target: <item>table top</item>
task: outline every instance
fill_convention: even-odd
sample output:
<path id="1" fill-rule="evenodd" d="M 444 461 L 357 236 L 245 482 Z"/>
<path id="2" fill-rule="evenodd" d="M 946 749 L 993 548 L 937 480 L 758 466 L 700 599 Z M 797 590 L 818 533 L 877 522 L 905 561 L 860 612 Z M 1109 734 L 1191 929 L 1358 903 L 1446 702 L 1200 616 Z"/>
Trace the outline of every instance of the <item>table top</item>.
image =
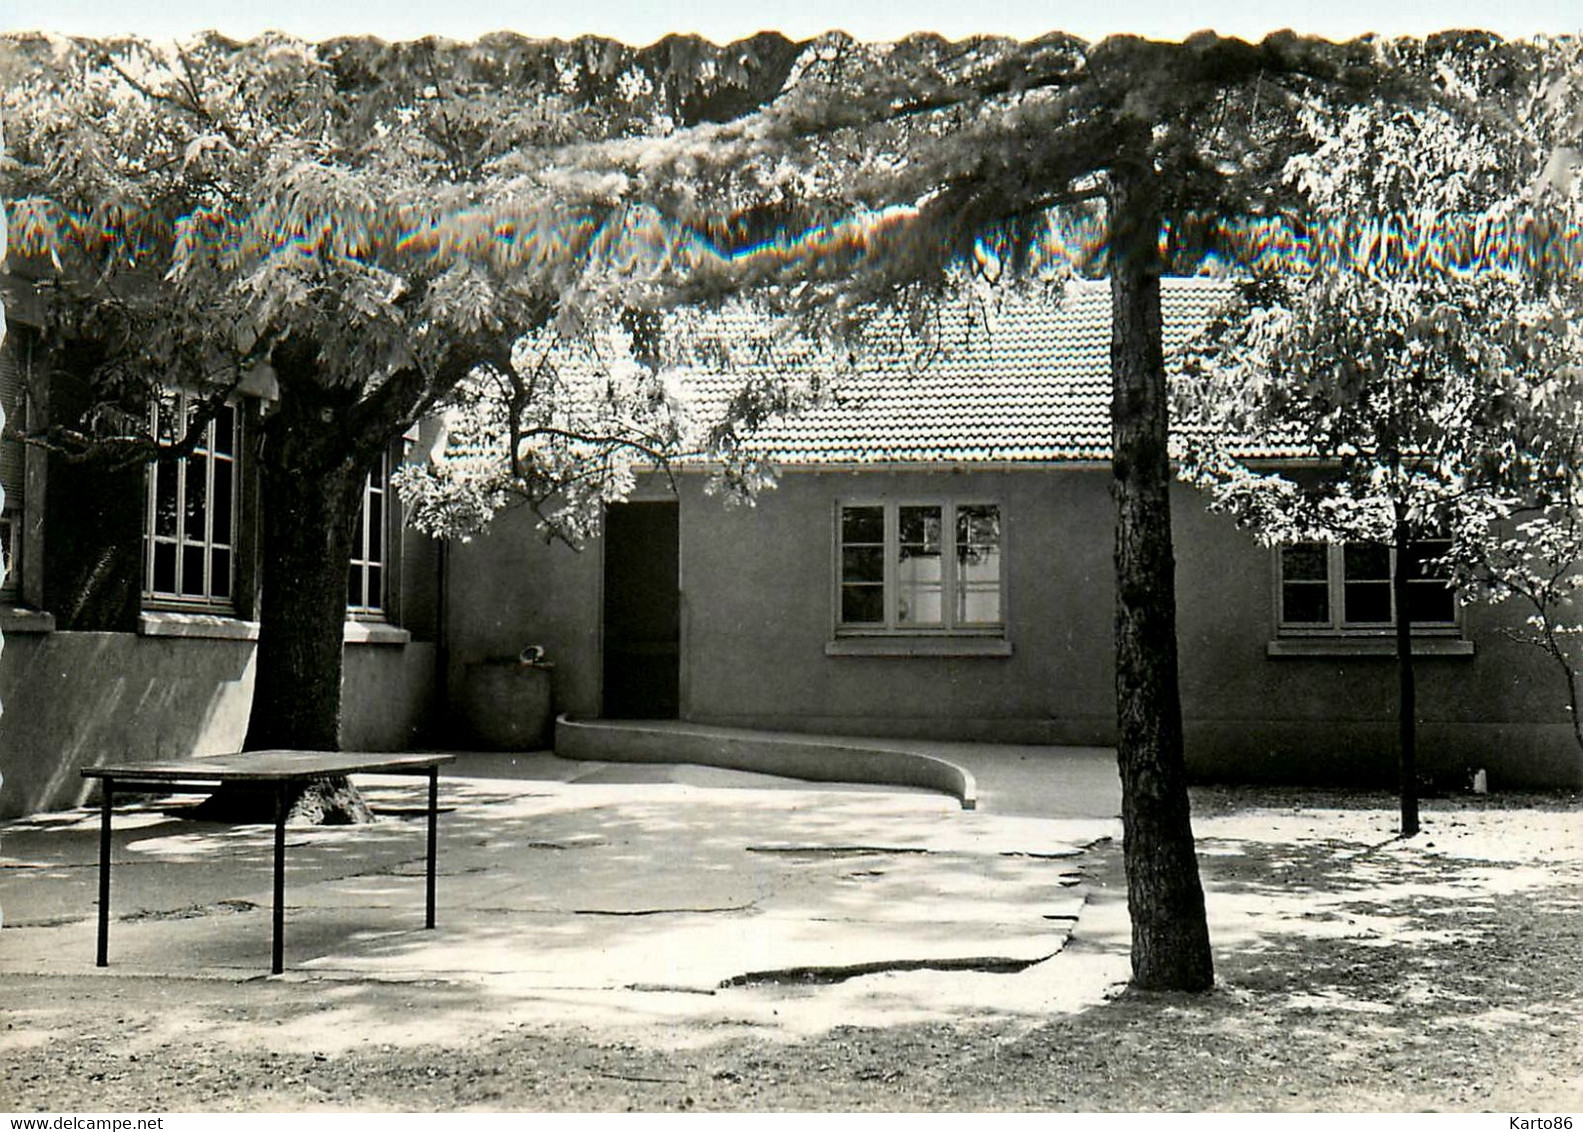
<path id="1" fill-rule="evenodd" d="M 440 753 L 344 752 L 267 750 L 158 763 L 109 764 L 82 769 L 81 773 L 84 778 L 133 779 L 146 782 L 182 782 L 277 781 L 359 773 L 401 773 L 432 768 L 455 760 L 455 754 Z"/>

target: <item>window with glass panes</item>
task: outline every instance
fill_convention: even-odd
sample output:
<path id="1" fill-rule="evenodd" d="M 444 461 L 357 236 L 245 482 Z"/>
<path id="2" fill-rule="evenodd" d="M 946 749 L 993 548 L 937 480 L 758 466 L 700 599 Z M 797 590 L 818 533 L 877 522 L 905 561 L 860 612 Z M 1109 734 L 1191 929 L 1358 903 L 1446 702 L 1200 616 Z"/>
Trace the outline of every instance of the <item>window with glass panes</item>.
<path id="1" fill-rule="evenodd" d="M 998 504 L 930 501 L 926 502 L 854 502 L 839 506 L 838 626 L 844 632 L 953 633 L 996 633 L 1003 625 L 1002 536 Z"/>
<path id="2" fill-rule="evenodd" d="M 237 407 L 225 404 L 204 427 L 201 438 L 189 456 L 178 460 L 152 463 L 148 471 L 146 538 L 145 597 L 155 604 L 187 605 L 230 609 L 233 599 L 238 481 L 237 470 L 241 420 Z M 199 411 L 199 402 L 181 393 L 154 406 L 152 423 L 161 443 L 172 444 L 184 437 Z"/>
<path id="3" fill-rule="evenodd" d="M 1397 618 L 1392 584 L 1395 550 L 1384 544 L 1302 542 L 1279 548 L 1279 622 L 1282 632 L 1317 632 L 1376 631 L 1393 627 Z M 1415 627 L 1450 629 L 1456 626 L 1456 600 L 1447 569 L 1436 561 L 1450 550 L 1449 540 L 1430 539 L 1412 543 L 1408 548 L 1410 620 Z"/>
<path id="4" fill-rule="evenodd" d="M 382 454 L 375 468 L 371 469 L 365 480 L 361 506 L 353 539 L 348 581 L 348 613 L 355 617 L 382 618 L 385 608 L 386 540 L 388 477 L 387 457 Z"/>

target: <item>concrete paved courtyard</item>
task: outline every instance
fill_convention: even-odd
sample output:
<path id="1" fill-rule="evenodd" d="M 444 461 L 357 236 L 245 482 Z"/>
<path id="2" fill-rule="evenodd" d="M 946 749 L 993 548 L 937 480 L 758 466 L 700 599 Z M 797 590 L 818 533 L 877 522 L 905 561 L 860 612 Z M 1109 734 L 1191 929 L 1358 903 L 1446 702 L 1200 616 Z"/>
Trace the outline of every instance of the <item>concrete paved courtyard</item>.
<path id="1" fill-rule="evenodd" d="M 1124 896 L 1085 871 L 1085 849 L 1119 835 L 1111 765 L 1100 751 L 1075 754 L 1066 776 L 1037 749 L 952 747 L 983 782 L 984 808 L 964 812 L 953 799 L 920 791 L 825 786 L 704 767 L 576 763 L 547 755 L 465 755 L 442 776 L 437 929 L 422 931 L 424 837 L 422 786 L 409 779 L 373 776 L 359 780 L 381 820 L 371 826 L 288 829 L 284 980 L 321 980 L 332 990 L 371 981 L 467 987 L 469 1008 L 424 1024 L 464 1034 L 514 1019 L 641 1020 L 709 1016 L 795 1030 L 843 1021 L 1048 1015 L 1053 1008 L 1095 1001 L 1127 974 Z M 183 821 L 153 802 L 116 811 L 109 969 L 94 968 L 98 812 L 41 815 L 0 827 L 0 979 L 30 975 L 136 976 L 244 981 L 267 977 L 270 940 L 270 828 Z"/>

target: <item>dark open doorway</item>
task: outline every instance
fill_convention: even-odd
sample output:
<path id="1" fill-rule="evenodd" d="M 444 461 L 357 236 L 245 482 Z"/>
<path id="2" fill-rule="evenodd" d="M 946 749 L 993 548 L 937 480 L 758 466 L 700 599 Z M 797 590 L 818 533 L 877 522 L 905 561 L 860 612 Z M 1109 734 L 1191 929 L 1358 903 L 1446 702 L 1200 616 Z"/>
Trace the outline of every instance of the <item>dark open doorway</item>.
<path id="1" fill-rule="evenodd" d="M 603 712 L 606 718 L 677 718 L 679 708 L 680 610 L 678 575 L 678 505 L 672 501 L 610 504 L 606 512 L 604 539 Z"/>

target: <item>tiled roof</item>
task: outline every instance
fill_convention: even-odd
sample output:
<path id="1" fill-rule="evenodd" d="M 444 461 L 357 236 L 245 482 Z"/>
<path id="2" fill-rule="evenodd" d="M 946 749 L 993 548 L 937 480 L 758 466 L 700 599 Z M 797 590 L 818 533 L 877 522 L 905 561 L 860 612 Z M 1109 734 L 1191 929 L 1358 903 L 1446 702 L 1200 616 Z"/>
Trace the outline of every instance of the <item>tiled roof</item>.
<path id="1" fill-rule="evenodd" d="M 1029 298 L 1008 299 L 987 330 L 982 324 L 969 328 L 965 310 L 944 310 L 938 351 L 914 367 L 873 366 L 844 378 L 832 402 L 768 424 L 755 433 L 750 448 L 784 465 L 911 463 L 1042 462 L 1108 459 L 1110 435 L 1110 295 L 1107 281 L 1071 281 L 1059 304 Z M 1232 285 L 1223 280 L 1170 278 L 1161 282 L 1166 355 L 1203 327 L 1231 293 Z M 693 374 L 686 381 L 708 400 L 727 396 L 736 378 Z"/>
<path id="2" fill-rule="evenodd" d="M 1110 454 L 1110 294 L 1107 280 L 1068 282 L 1060 299 L 1030 295 L 1004 298 L 989 323 L 962 304 L 940 309 L 932 349 L 918 358 L 919 344 L 895 334 L 896 348 L 886 354 L 872 338 L 854 372 L 842 373 L 832 393 L 814 407 L 770 421 L 742 439 L 748 451 L 780 466 L 1025 463 L 1106 460 Z M 764 361 L 753 359 L 728 372 L 687 371 L 676 376 L 689 393 L 695 421 L 701 425 L 725 416 L 728 402 L 745 386 L 776 377 L 807 385 L 815 375 L 810 362 L 782 361 L 773 375 Z M 1169 371 L 1174 351 L 1205 326 L 1234 292 L 1231 281 L 1203 278 L 1165 278 L 1161 290 L 1164 347 Z M 760 339 L 742 307 L 708 316 L 714 338 L 746 344 Z M 452 464 L 486 457 L 493 441 L 453 431 L 447 437 L 443 459 Z M 1275 438 L 1238 445 L 1242 458 L 1301 456 L 1301 447 Z M 570 356 L 560 362 L 569 372 L 587 368 L 586 362 Z"/>

